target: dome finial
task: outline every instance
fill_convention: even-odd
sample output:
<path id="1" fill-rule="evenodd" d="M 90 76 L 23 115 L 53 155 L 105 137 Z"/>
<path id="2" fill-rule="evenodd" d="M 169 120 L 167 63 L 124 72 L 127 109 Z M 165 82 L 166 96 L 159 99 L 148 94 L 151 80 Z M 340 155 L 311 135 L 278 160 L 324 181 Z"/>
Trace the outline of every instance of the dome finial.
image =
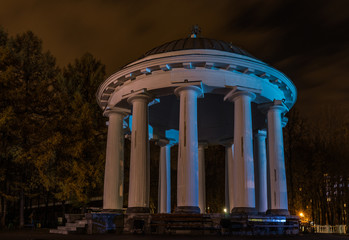
<path id="1" fill-rule="evenodd" d="M 197 24 L 193 26 L 192 25 L 192 29 L 191 36 L 189 37 L 193 38 L 197 38 L 201 33 L 201 29 Z"/>

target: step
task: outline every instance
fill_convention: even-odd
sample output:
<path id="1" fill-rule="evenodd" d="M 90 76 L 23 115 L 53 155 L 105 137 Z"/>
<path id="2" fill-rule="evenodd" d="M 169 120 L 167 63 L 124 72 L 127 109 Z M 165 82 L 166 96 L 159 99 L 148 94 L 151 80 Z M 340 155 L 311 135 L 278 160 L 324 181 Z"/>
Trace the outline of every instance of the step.
<path id="1" fill-rule="evenodd" d="M 84 219 L 85 215 L 83 214 L 65 214 L 65 219 L 66 217 L 67 222 L 71 223 L 74 222 Z"/>
<path id="2" fill-rule="evenodd" d="M 59 226 L 58 225 L 57 230 L 61 230 L 64 231 L 65 230 L 71 232 L 72 231 L 76 231 L 77 229 L 77 227 L 75 226 Z"/>
<path id="3" fill-rule="evenodd" d="M 87 219 L 82 219 L 84 220 L 79 220 L 75 222 L 78 223 L 80 225 L 86 225 L 87 223 Z"/>
<path id="4" fill-rule="evenodd" d="M 86 228 L 84 227 L 88 224 L 86 223 L 66 223 L 65 227 L 69 227 L 82 228 Z"/>
<path id="5" fill-rule="evenodd" d="M 67 235 L 68 233 L 68 231 L 66 230 L 52 229 L 50 229 L 49 233 L 56 234 L 60 234 Z"/>

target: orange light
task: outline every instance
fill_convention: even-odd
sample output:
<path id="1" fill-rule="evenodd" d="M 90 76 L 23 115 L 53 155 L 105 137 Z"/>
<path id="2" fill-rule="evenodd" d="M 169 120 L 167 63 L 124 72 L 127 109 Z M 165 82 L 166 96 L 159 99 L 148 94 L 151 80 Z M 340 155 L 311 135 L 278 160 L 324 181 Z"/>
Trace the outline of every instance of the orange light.
<path id="1" fill-rule="evenodd" d="M 300 212 L 299 215 L 300 217 L 304 217 L 304 216 L 303 212 Z"/>

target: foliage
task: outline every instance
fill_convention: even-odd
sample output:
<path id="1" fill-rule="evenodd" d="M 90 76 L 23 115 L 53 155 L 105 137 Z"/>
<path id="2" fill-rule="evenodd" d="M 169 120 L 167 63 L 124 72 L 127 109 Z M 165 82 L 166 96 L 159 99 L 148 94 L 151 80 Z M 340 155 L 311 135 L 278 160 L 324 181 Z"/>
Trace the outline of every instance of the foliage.
<path id="1" fill-rule="evenodd" d="M 77 204 L 86 204 L 92 196 L 100 195 L 102 188 L 106 130 L 104 120 L 95 100 L 94 93 L 105 76 L 105 66 L 90 54 L 86 54 L 62 71 L 56 66 L 55 59 L 49 52 L 43 52 L 41 40 L 30 31 L 13 37 L 8 37 L 7 33 L 0 29 L 0 136 L 1 140 L 0 147 L 0 213 L 3 226 L 5 223 L 7 208 L 21 201 L 21 209 L 25 198 L 32 199 L 53 196 L 58 200 L 73 200 Z"/>
<path id="2" fill-rule="evenodd" d="M 60 200 L 73 200 L 77 203 L 81 203 L 86 204 L 93 195 L 101 194 L 104 170 L 105 144 L 106 130 L 104 120 L 95 100 L 94 93 L 100 83 L 104 80 L 105 74 L 105 66 L 99 61 L 95 60 L 93 56 L 87 53 L 63 70 L 60 80 L 61 101 L 62 115 L 67 116 L 57 125 L 57 129 L 63 136 L 63 140 L 58 155 L 61 160 L 58 169 L 65 175 L 59 175 L 56 188 L 57 191 L 55 196 Z"/>
<path id="3" fill-rule="evenodd" d="M 293 214 L 299 214 L 301 211 L 306 213 L 307 219 L 314 221 L 317 224 L 346 224 L 348 220 L 346 214 L 348 209 L 345 203 L 349 201 L 349 171 L 348 173 L 349 164 L 348 160 L 349 152 L 348 148 L 342 146 L 348 145 L 348 118 L 339 117 L 335 112 L 339 109 L 324 109 L 323 114 L 316 123 L 311 124 L 305 120 L 301 118 L 296 110 L 292 110 L 289 115 L 289 122 L 285 130 L 285 152 L 288 182 L 289 206 Z"/>
<path id="4" fill-rule="evenodd" d="M 35 165 L 40 158 L 38 158 L 38 153 L 43 151 L 40 148 L 42 142 L 48 136 L 49 124 L 51 113 L 49 108 L 50 102 L 53 92 L 50 87 L 58 72 L 53 56 L 48 52 L 44 53 L 42 50 L 42 41 L 31 32 L 28 32 L 9 38 L 2 32 L 0 37 L 1 41 L 0 54 L 1 63 L 0 80 L 1 91 L 0 104 L 0 124 L 2 144 L 0 149 L 1 153 L 1 167 L 4 174 L 3 181 L 0 188 L 3 203 L 9 200 L 12 201 L 19 198 L 23 201 L 24 194 L 28 194 L 35 189 L 39 187 L 40 183 Z M 5 213 L 5 205 L 3 204 L 2 208 Z"/>

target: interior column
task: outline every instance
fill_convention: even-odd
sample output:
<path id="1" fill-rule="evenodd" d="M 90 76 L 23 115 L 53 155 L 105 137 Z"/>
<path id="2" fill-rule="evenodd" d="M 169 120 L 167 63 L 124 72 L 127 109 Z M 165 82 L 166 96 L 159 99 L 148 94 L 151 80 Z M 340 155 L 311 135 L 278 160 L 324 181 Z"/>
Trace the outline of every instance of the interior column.
<path id="1" fill-rule="evenodd" d="M 158 212 L 161 213 L 171 213 L 171 159 L 170 161 L 171 154 L 171 150 L 170 152 L 171 146 L 169 140 L 165 139 L 160 139 L 158 143 L 160 147 L 160 151 L 159 172 L 159 191 L 158 208 Z"/>
<path id="2" fill-rule="evenodd" d="M 233 166 L 234 144 L 232 142 L 225 144 L 225 202 L 227 210 L 230 214 L 231 211 L 234 207 L 234 194 L 235 196 L 234 187 L 234 177 Z"/>
<path id="3" fill-rule="evenodd" d="M 266 144 L 266 137 L 267 135 L 265 130 L 258 130 L 254 136 L 254 146 L 255 150 L 254 163 L 255 171 L 256 203 L 256 208 L 259 213 L 265 213 L 268 208 L 267 185 L 267 167 Z"/>
<path id="4" fill-rule="evenodd" d="M 205 173 L 205 149 L 207 146 L 207 144 L 205 143 L 199 143 L 198 150 L 198 155 L 199 175 L 199 203 L 200 213 L 205 213 L 206 211 L 206 200 Z"/>

